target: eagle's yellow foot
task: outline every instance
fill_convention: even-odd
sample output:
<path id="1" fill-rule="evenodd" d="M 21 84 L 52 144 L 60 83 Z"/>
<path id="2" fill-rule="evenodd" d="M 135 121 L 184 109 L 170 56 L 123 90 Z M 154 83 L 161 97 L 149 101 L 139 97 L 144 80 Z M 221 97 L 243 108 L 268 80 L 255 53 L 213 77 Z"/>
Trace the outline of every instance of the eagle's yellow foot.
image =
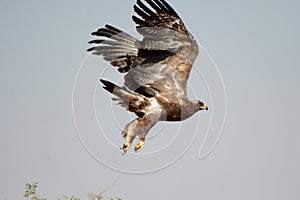
<path id="1" fill-rule="evenodd" d="M 131 145 L 130 143 L 126 142 L 122 145 L 124 146 L 120 148 L 123 150 L 123 155 L 128 151 Z"/>
<path id="2" fill-rule="evenodd" d="M 144 145 L 144 141 L 140 141 L 137 145 L 136 143 L 135 149 L 135 152 L 139 152 L 143 149 Z"/>

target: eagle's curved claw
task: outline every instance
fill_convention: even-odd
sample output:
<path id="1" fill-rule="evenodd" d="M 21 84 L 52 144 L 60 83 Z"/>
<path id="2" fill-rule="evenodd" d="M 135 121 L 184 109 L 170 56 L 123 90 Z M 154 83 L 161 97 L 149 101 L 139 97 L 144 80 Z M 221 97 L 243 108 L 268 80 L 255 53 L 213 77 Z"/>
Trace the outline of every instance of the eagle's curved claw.
<path id="1" fill-rule="evenodd" d="M 124 146 L 120 148 L 123 150 L 123 155 L 128 151 L 131 145 L 130 143 L 126 142 L 122 145 Z"/>
<path id="2" fill-rule="evenodd" d="M 135 152 L 139 152 L 143 149 L 144 145 L 144 141 L 140 141 L 137 145 L 136 143 L 135 149 Z"/>

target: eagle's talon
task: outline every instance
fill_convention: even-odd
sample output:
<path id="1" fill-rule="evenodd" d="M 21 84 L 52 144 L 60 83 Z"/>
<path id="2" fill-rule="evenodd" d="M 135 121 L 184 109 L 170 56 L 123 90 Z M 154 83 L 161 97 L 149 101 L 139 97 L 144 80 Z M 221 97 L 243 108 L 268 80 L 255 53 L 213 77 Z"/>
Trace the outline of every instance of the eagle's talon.
<path id="1" fill-rule="evenodd" d="M 123 144 L 123 147 L 119 148 L 123 150 L 123 155 L 128 151 L 131 145 L 130 143 L 126 142 Z"/>
<path id="2" fill-rule="evenodd" d="M 136 144 L 135 148 L 135 152 L 139 152 L 143 149 L 144 145 L 144 143 L 145 142 L 141 141 L 137 144 Z"/>

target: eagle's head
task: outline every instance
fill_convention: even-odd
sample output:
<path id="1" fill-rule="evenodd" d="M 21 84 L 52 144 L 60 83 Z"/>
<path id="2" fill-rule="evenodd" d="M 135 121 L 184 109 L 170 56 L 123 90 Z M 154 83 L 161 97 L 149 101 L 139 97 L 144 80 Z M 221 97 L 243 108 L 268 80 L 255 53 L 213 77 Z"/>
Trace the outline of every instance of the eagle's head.
<path id="1" fill-rule="evenodd" d="M 206 104 L 199 100 L 193 100 L 193 103 L 197 104 L 197 107 L 199 111 L 204 110 L 208 110 L 208 108 Z"/>

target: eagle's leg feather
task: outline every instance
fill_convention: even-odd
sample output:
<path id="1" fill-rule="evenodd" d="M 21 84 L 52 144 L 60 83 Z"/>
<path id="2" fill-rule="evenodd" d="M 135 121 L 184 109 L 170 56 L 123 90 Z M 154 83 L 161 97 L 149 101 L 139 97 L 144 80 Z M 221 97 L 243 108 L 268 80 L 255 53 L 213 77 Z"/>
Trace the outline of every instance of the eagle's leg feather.
<path id="1" fill-rule="evenodd" d="M 138 136 L 140 137 L 140 141 L 139 142 L 135 147 L 135 151 L 138 152 L 144 147 L 144 145 L 145 137 L 141 138 L 141 134 L 144 135 L 146 135 L 150 129 L 150 123 L 148 122 L 146 122 L 149 116 L 143 116 L 145 117 L 135 119 L 126 125 L 124 131 L 122 131 L 123 138 L 124 136 L 125 138 L 125 142 L 121 148 L 123 151 L 123 156 L 128 151 L 132 143 L 136 136 Z"/>
<path id="2" fill-rule="evenodd" d="M 123 150 L 123 154 L 125 154 L 127 152 L 131 145 L 137 134 L 134 130 L 138 123 L 138 119 L 135 119 L 133 120 L 125 126 L 124 130 L 122 131 L 122 135 L 125 139 L 125 142 L 121 148 Z"/>
<path id="3" fill-rule="evenodd" d="M 135 119 L 126 125 L 124 130 L 122 134 L 125 138 L 125 143 L 121 149 L 122 149 L 124 153 L 122 154 L 125 154 L 130 147 L 132 143 L 136 136 L 140 137 L 139 138 L 139 142 L 135 147 L 135 151 L 138 152 L 142 150 L 144 146 L 145 140 L 146 137 L 151 128 L 155 125 L 160 118 L 161 114 L 160 112 L 156 112 L 152 113 L 148 113 L 142 117 Z"/>

